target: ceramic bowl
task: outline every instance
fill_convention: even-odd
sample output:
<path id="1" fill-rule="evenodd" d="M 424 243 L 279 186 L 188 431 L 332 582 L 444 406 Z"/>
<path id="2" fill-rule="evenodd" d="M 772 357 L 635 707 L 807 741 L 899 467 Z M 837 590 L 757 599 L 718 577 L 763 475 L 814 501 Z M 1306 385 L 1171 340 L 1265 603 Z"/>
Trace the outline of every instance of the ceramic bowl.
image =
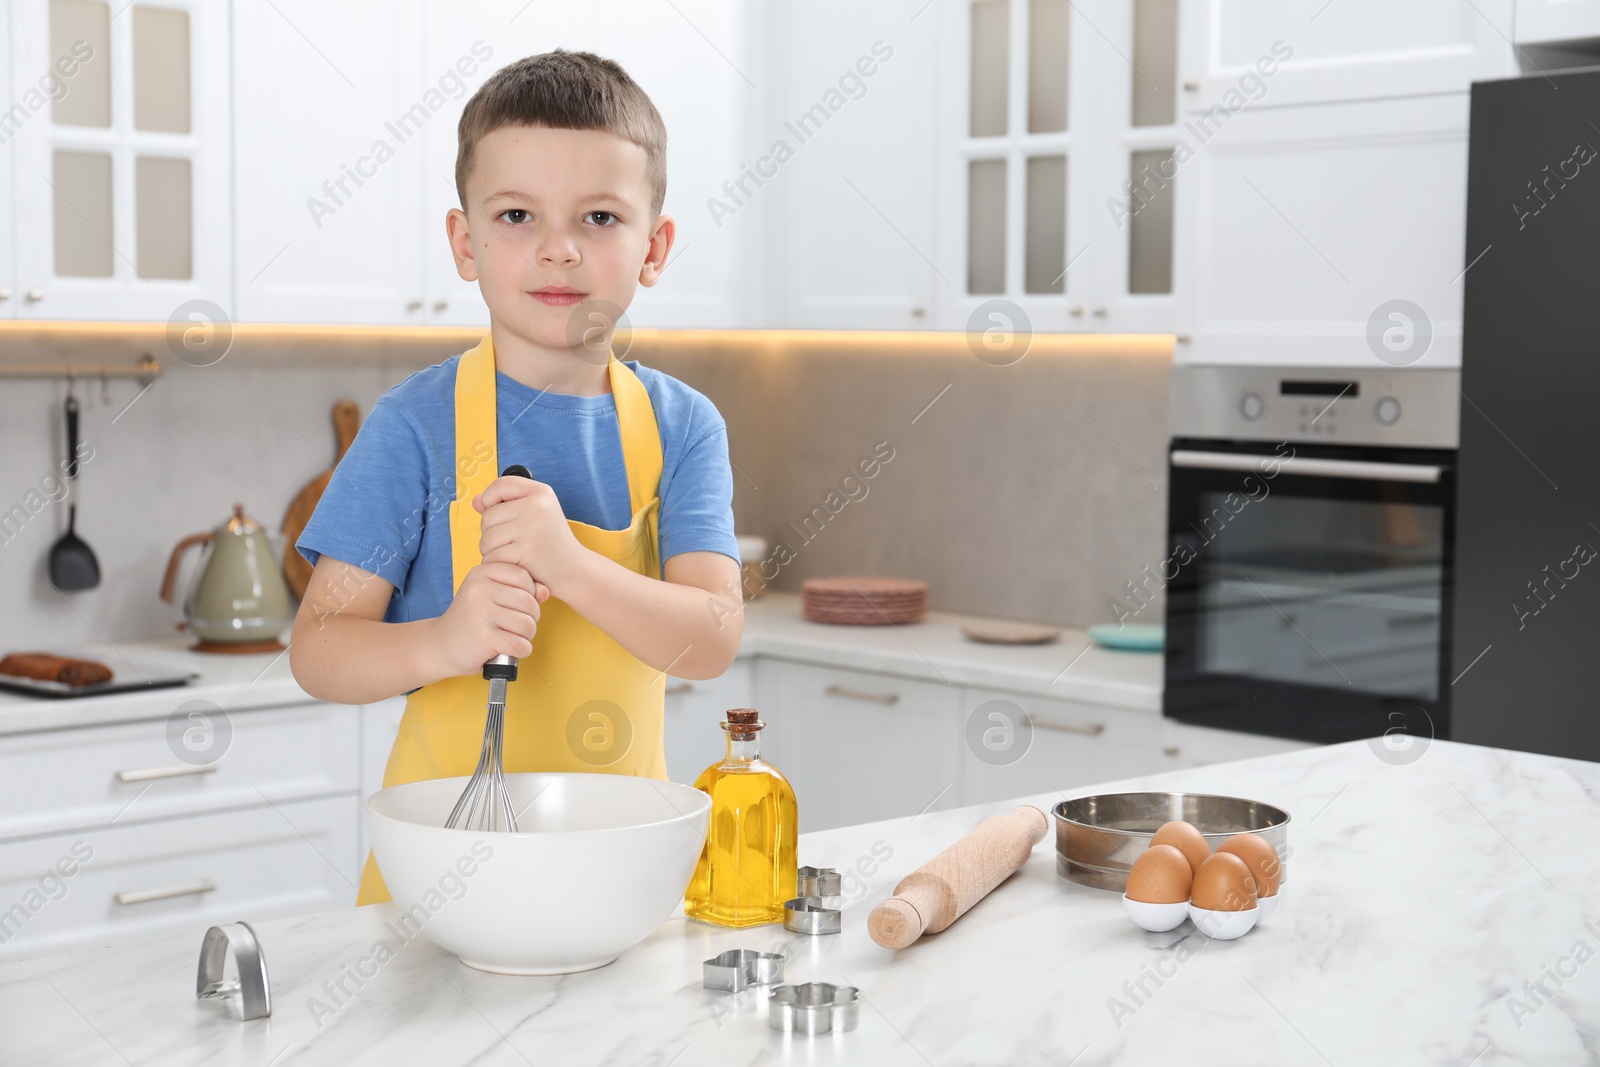
<path id="1" fill-rule="evenodd" d="M 526 975 L 570 973 L 605 966 L 677 913 L 706 839 L 711 799 L 704 791 L 669 781 L 614 774 L 521 773 L 504 775 L 509 798 L 518 815 L 518 833 L 447 830 L 443 826 L 468 779 L 439 779 L 389 787 L 370 796 L 365 805 L 373 854 L 400 914 L 393 920 L 406 938 L 419 933 L 477 970 Z"/>

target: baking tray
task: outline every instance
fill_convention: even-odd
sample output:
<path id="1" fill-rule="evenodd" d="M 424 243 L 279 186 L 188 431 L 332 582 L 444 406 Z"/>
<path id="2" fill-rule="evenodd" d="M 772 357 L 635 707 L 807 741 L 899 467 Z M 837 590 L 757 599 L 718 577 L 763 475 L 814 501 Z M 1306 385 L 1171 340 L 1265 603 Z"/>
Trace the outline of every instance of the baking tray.
<path id="1" fill-rule="evenodd" d="M 197 671 L 146 668 L 141 665 L 137 670 L 131 665 L 123 670 L 118 670 L 111 681 L 78 686 L 56 681 L 41 680 L 0 673 L 0 690 L 4 690 L 52 698 L 77 698 L 181 686 L 187 685 L 201 676 Z"/>

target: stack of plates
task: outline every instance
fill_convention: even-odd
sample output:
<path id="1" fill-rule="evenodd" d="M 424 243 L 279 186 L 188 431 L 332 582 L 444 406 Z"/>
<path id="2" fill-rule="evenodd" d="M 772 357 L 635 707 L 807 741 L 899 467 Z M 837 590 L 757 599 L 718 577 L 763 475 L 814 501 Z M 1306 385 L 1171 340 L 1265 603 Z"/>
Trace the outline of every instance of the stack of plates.
<path id="1" fill-rule="evenodd" d="M 920 620 L 926 612 L 928 587 L 926 582 L 893 578 L 839 577 L 806 579 L 802 584 L 802 608 L 804 617 L 813 622 L 849 625 L 875 625 L 908 623 Z"/>

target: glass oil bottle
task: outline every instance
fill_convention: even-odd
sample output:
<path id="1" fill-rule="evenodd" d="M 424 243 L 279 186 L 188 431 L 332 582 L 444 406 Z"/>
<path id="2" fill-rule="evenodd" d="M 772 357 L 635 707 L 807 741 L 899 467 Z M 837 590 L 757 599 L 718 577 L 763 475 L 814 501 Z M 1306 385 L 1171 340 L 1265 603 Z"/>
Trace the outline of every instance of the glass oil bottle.
<path id="1" fill-rule="evenodd" d="M 721 725 L 727 735 L 726 758 L 706 769 L 693 784 L 712 798 L 706 843 L 686 893 L 686 915 L 723 926 L 743 927 L 784 921 L 784 904 L 797 895 L 797 804 L 792 787 L 776 768 L 760 758 L 759 735 L 763 725 L 755 709 L 730 709 Z"/>

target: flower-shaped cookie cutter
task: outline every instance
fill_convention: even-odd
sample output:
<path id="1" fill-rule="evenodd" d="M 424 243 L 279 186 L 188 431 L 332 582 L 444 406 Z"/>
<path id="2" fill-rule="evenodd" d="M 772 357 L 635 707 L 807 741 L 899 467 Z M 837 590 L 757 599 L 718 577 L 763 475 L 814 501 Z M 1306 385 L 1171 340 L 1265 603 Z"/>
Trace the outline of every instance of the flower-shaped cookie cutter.
<path id="1" fill-rule="evenodd" d="M 771 1029 L 810 1035 L 853 1030 L 858 1026 L 860 995 L 857 987 L 819 982 L 812 982 L 796 985 L 779 985 L 769 996 L 769 1025 Z"/>
<path id="2" fill-rule="evenodd" d="M 703 984 L 705 988 L 735 992 L 739 992 L 752 985 L 782 982 L 785 960 L 783 955 L 749 949 L 730 949 L 703 963 Z"/>

